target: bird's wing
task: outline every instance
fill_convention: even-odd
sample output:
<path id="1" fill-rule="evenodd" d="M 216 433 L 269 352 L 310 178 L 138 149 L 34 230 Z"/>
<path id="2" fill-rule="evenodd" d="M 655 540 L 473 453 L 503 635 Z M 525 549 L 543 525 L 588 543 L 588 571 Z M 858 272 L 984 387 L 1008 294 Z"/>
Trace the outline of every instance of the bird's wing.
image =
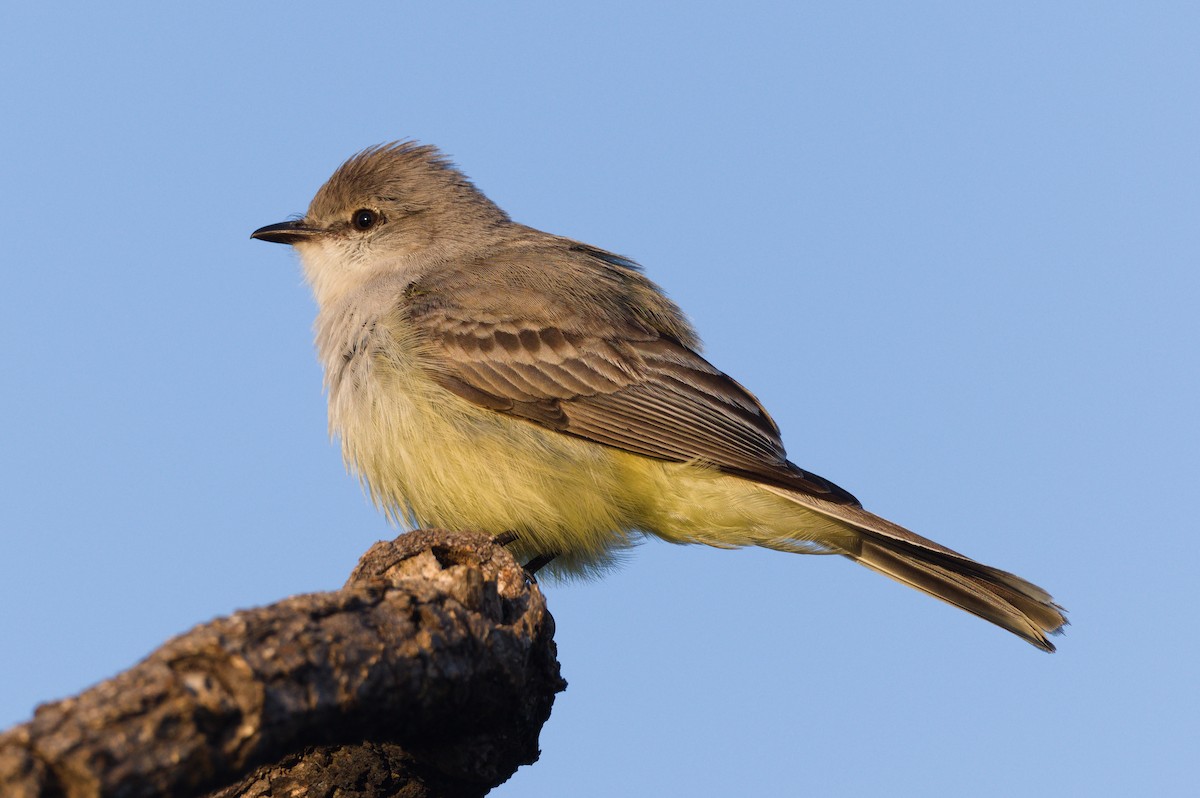
<path id="1" fill-rule="evenodd" d="M 776 426 L 759 402 L 744 388 L 682 343 L 636 322 L 617 326 L 610 319 L 588 318 L 589 324 L 575 324 L 564 318 L 561 305 L 542 312 L 523 301 L 520 314 L 473 306 L 470 312 L 450 301 L 411 304 L 406 314 L 437 363 L 432 375 L 448 390 L 480 406 L 526 420 L 557 431 L 636 454 L 675 462 L 700 461 L 729 473 L 837 502 L 858 505 L 852 495 L 821 477 L 803 471 L 788 461 Z M 603 332 L 585 332 L 591 327 L 600 327 Z"/>

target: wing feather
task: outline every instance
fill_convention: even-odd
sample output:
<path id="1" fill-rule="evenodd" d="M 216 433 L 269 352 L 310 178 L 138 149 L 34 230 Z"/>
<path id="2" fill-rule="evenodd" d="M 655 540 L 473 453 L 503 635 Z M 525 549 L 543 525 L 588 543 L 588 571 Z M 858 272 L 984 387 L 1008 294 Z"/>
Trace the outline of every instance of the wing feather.
<path id="1" fill-rule="evenodd" d="M 725 472 L 845 504 L 858 505 L 847 491 L 788 462 L 778 428 L 760 403 L 746 390 L 665 329 L 657 329 L 636 312 L 612 312 L 623 300 L 607 294 L 588 302 L 586 297 L 555 293 L 554 287 L 519 278 L 524 260 L 476 263 L 478 269 L 508 269 L 503 296 L 479 294 L 480 282 L 460 273 L 408 292 L 421 300 L 404 305 L 404 313 L 437 363 L 431 374 L 447 389 L 473 403 L 562 432 L 636 454 L 674 462 L 702 462 Z M 555 265 L 564 269 L 581 268 L 579 261 L 569 260 Z M 619 268 L 608 261 L 588 268 Z M 465 293 L 471 303 L 453 301 Z M 621 281 L 608 279 L 606 291 Z"/>

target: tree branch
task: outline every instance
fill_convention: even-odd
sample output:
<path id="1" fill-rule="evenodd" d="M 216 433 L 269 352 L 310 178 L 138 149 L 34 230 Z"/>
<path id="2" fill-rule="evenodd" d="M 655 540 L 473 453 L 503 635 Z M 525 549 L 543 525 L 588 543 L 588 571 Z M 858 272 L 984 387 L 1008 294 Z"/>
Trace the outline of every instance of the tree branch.
<path id="1" fill-rule="evenodd" d="M 507 551 L 480 534 L 419 531 L 371 547 L 340 591 L 299 596 L 206 623 L 172 640 L 132 668 L 73 697 L 39 707 L 32 721 L 0 734 L 0 794 L 7 796 L 199 796 L 329 795 L 336 786 L 339 795 L 480 796 L 538 757 L 537 738 L 557 693 L 565 688 L 554 653 L 553 622 L 541 593 Z"/>

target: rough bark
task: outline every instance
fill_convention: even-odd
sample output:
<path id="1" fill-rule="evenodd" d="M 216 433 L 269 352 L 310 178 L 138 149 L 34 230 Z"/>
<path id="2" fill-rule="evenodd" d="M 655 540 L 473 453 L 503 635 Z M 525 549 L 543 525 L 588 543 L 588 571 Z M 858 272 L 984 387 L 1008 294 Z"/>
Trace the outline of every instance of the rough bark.
<path id="1" fill-rule="evenodd" d="M 540 591 L 508 553 L 483 535 L 421 530 L 371 547 L 340 591 L 299 596 L 206 623 L 170 641 L 134 667 L 72 698 L 40 706 L 31 721 L 0 734 L 0 795 L 7 796 L 253 796 L 480 796 L 538 757 L 537 738 L 557 692 L 565 688 L 555 656 L 553 624 Z"/>

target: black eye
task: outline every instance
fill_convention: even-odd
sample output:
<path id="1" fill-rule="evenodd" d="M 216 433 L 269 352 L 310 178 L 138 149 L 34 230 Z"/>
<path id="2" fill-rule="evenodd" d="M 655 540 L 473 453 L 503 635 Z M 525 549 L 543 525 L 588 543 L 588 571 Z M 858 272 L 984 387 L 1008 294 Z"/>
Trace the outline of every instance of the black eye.
<path id="1" fill-rule="evenodd" d="M 355 228 L 362 231 L 368 230 L 376 224 L 379 218 L 378 214 L 374 211 L 369 209 L 360 209 L 355 211 L 352 217 L 352 223 Z"/>

